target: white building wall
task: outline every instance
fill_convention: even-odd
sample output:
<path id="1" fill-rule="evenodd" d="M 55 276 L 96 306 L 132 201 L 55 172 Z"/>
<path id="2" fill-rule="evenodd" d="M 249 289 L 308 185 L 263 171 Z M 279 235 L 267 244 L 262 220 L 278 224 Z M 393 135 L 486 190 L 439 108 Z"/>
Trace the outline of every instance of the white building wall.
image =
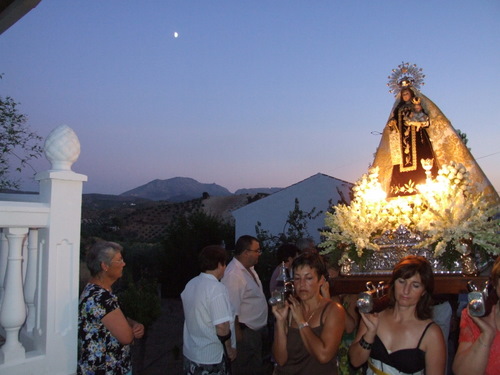
<path id="1" fill-rule="evenodd" d="M 320 234 L 318 230 L 324 227 L 325 212 L 329 209 L 329 200 L 335 205 L 342 199 L 338 191 L 341 191 L 345 199 L 349 199 L 349 191 L 352 186 L 351 183 L 328 176 L 324 174 L 319 173 L 288 187 L 271 195 L 233 211 L 233 215 L 235 219 L 235 229 L 236 239 L 242 235 L 248 234 L 255 236 L 256 232 L 255 227 L 258 221 L 262 224 L 262 229 L 268 230 L 271 234 L 276 235 L 287 230 L 285 226 L 289 212 L 293 210 L 295 205 L 295 198 L 299 199 L 299 206 L 302 211 L 309 212 L 316 207 L 316 213 L 323 210 L 323 213 L 313 220 L 308 223 L 308 229 L 310 236 L 314 239 L 315 243 L 319 243 L 320 239 Z"/>

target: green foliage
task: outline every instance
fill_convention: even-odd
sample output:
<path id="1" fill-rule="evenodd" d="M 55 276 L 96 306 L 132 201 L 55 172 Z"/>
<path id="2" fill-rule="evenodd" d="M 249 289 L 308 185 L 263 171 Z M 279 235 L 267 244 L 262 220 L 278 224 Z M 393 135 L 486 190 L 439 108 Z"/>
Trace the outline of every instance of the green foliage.
<path id="1" fill-rule="evenodd" d="M 178 297 L 187 282 L 199 273 L 198 260 L 198 253 L 204 246 L 221 244 L 223 242 L 230 246 L 234 245 L 234 226 L 225 222 L 221 219 L 215 216 L 206 214 L 202 211 L 196 211 L 188 215 L 181 215 L 174 219 L 167 229 L 167 235 L 163 243 L 165 252 L 166 262 L 161 278 L 164 295 L 172 297 Z"/>
<path id="2" fill-rule="evenodd" d="M 289 212 L 284 228 L 283 233 L 286 229 L 286 237 L 288 242 L 294 243 L 303 238 L 310 237 L 310 233 L 308 231 L 307 225 L 310 220 L 313 220 L 319 216 L 323 211 L 318 211 L 316 214 L 316 209 L 314 206 L 311 211 L 307 212 L 301 210 L 298 198 L 295 198 L 294 209 Z"/>
<path id="3" fill-rule="evenodd" d="M 21 172 L 24 167 L 30 166 L 29 161 L 38 158 L 42 153 L 42 148 L 39 144 L 42 138 L 30 130 L 26 123 L 28 118 L 19 112 L 17 103 L 10 96 L 4 97 L 0 97 L 0 189 L 19 189 L 19 179 L 16 179 L 11 176 L 11 171 Z"/>
<path id="4" fill-rule="evenodd" d="M 156 280 L 141 278 L 138 282 L 134 282 L 130 273 L 126 273 L 123 279 L 125 284 L 122 288 L 122 290 L 117 293 L 121 308 L 126 316 L 142 324 L 147 328 L 161 315 L 161 304 Z"/>
<path id="5" fill-rule="evenodd" d="M 294 209 L 289 212 L 281 233 L 274 235 L 267 230 L 263 229 L 261 222 L 257 222 L 255 227 L 256 233 L 256 237 L 260 242 L 262 249 L 273 253 L 282 243 L 296 243 L 299 239 L 311 237 L 307 227 L 309 220 L 313 220 L 319 216 L 323 211 L 316 212 L 316 208 L 314 206 L 310 212 L 303 211 L 300 207 L 300 203 L 297 197 L 295 198 Z"/>
<path id="6" fill-rule="evenodd" d="M 121 243 L 124 248 L 124 259 L 126 263 L 126 269 L 132 276 L 133 280 L 148 279 L 158 280 L 162 272 L 162 268 L 166 261 L 166 257 L 161 243 L 152 243 L 133 242 L 129 243 Z"/>
<path id="7" fill-rule="evenodd" d="M 259 258 L 259 262 L 255 267 L 264 286 L 268 285 L 273 271 L 278 264 L 275 254 L 278 247 L 283 244 L 288 243 L 296 244 L 299 239 L 311 237 L 307 225 L 309 221 L 314 219 L 320 215 L 322 211 L 316 212 L 315 206 L 311 211 L 306 212 L 301 209 L 299 200 L 295 197 L 294 209 L 289 212 L 281 233 L 274 235 L 268 230 L 262 228 L 261 222 L 257 222 L 255 227 L 256 237 L 260 241 L 260 246 L 263 252 Z M 264 288 L 265 293 L 268 294 L 268 288 Z"/>
<path id="8" fill-rule="evenodd" d="M 451 270 L 463 261 L 463 255 L 460 251 L 456 249 L 455 243 L 451 242 L 446 244 L 446 249 L 443 253 L 438 259 L 443 265 L 445 269 Z M 473 258 L 475 258 L 476 264 L 479 268 L 485 267 L 490 263 L 494 261 L 495 255 L 488 253 L 484 248 L 479 245 L 472 243 L 470 246 L 471 253 Z M 434 251 L 436 244 L 430 247 Z"/>
<path id="9" fill-rule="evenodd" d="M 164 253 L 161 244 L 135 243 L 126 243 L 120 242 L 123 248 L 123 256 L 126 264 L 123 272 L 123 276 L 113 285 L 113 289 L 118 296 L 120 305 L 126 316 L 131 318 L 143 324 L 147 327 L 159 317 L 161 308 L 160 296 L 158 289 L 158 280 L 164 260 Z M 98 241 L 103 241 L 103 239 L 98 237 L 82 238 L 80 255 L 81 261 L 85 262 L 86 253 L 89 248 Z M 83 287 L 88 281 L 87 277 L 81 280 L 80 293 L 83 289 Z"/>
<path id="10" fill-rule="evenodd" d="M 467 146 L 468 140 L 467 134 L 466 133 L 461 131 L 460 129 L 456 129 L 456 131 L 459 136 L 464 144 L 465 145 Z M 468 150 L 470 151 L 470 149 L 468 146 Z"/>
<path id="11" fill-rule="evenodd" d="M 456 247 L 454 243 L 450 242 L 446 244 L 446 250 L 439 258 L 443 265 L 446 269 L 451 270 L 454 266 L 456 262 L 460 261 L 462 255 L 461 255 L 459 251 L 455 251 Z M 435 243 L 430 246 L 433 252 L 434 251 L 435 251 L 436 244 Z"/>

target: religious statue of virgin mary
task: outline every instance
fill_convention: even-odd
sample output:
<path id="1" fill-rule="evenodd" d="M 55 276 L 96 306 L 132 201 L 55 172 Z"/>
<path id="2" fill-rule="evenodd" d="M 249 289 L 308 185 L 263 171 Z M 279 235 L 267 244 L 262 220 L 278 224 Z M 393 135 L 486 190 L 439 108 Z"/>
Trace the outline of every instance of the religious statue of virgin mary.
<path id="1" fill-rule="evenodd" d="M 477 193 L 482 192 L 485 198 L 494 203 L 500 203 L 498 194 L 479 166 L 459 135 L 437 105 L 419 91 L 425 77 L 422 73 L 422 69 L 408 63 L 403 63 L 392 71 L 388 84 L 391 93 L 395 94 L 396 100 L 391 112 L 375 156 L 373 167 L 379 167 L 379 180 L 388 198 L 418 194 L 417 186 L 425 183 L 427 179 L 435 178 L 440 168 L 453 162 L 461 164 L 465 167 L 469 174 L 473 190 Z"/>
<path id="2" fill-rule="evenodd" d="M 390 92 L 395 93 L 396 99 L 383 133 L 370 171 L 358 180 L 353 188 L 353 198 L 349 204 L 337 204 L 332 211 L 325 214 L 324 242 L 320 244 L 325 254 L 332 253 L 338 258 L 344 274 L 371 272 L 390 272 L 395 263 L 405 255 L 424 255 L 434 263 L 435 271 L 475 273 L 472 251 L 493 254 L 500 254 L 498 230 L 500 210 L 500 197 L 479 166 L 459 135 L 439 108 L 419 90 L 423 82 L 422 68 L 402 62 L 389 78 Z M 453 269 L 462 257 L 464 268 Z"/>

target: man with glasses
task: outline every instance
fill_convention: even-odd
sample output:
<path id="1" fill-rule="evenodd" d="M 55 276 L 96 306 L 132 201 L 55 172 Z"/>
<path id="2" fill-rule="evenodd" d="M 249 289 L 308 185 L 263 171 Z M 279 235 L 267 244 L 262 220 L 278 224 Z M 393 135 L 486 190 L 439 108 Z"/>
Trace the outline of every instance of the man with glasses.
<path id="1" fill-rule="evenodd" d="M 268 308 L 266 299 L 260 279 L 254 268 L 262 252 L 258 239 L 249 235 L 243 235 L 236 242 L 234 253 L 234 257 L 227 267 L 222 282 L 228 288 L 229 298 L 235 314 L 235 325 L 237 352 L 236 359 L 232 362 L 233 375 L 259 375 L 264 374 L 263 357 L 263 340 L 267 335 Z"/>

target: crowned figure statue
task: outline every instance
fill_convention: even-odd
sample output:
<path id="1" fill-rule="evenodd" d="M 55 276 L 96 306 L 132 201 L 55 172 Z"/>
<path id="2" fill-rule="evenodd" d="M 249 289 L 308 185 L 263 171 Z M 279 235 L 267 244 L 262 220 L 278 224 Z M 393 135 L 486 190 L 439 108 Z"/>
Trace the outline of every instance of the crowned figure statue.
<path id="1" fill-rule="evenodd" d="M 373 167 L 379 167 L 379 180 L 388 197 L 409 196 L 418 193 L 417 186 L 423 184 L 429 179 L 435 178 L 439 169 L 443 166 L 455 162 L 463 165 L 469 173 L 473 191 L 477 193 L 482 192 L 484 197 L 493 204 L 500 203 L 499 195 L 481 169 L 459 135 L 453 127 L 451 123 L 436 105 L 419 91 L 425 77 L 422 73 L 422 69 L 408 63 L 403 63 L 392 71 L 388 84 L 391 93 L 395 94 L 396 100 L 384 129 L 381 140 L 375 155 Z"/>
<path id="2" fill-rule="evenodd" d="M 395 93 L 396 99 L 376 152 L 372 168 L 357 181 L 353 189 L 353 198 L 349 204 L 338 204 L 333 211 L 325 214 L 325 230 L 322 234 L 326 240 L 320 244 L 326 254 L 332 253 L 342 266 L 341 272 L 345 274 L 390 272 L 395 264 L 406 255 L 423 255 L 432 262 L 435 272 L 475 274 L 487 263 L 490 254 L 500 254 L 500 239 L 498 232 L 500 221 L 500 197 L 479 166 L 459 135 L 438 107 L 418 90 L 423 83 L 422 68 L 402 62 L 389 78 L 390 92 Z"/>

